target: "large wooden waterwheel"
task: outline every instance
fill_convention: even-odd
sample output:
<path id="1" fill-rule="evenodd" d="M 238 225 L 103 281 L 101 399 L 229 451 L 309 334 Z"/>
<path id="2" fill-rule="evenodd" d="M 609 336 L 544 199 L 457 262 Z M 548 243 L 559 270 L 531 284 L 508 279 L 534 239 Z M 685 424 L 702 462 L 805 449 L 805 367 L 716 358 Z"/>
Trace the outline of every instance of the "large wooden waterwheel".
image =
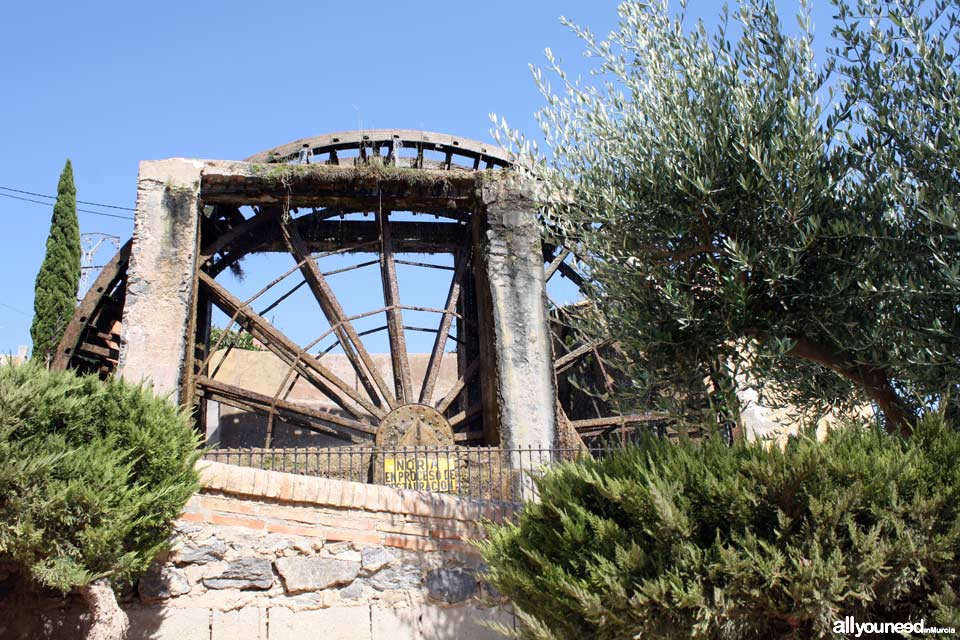
<path id="1" fill-rule="evenodd" d="M 209 205 L 200 224 L 199 274 L 191 342 L 196 346 L 182 402 L 199 404 L 198 419 L 202 424 L 211 401 L 265 417 L 265 444 L 270 445 L 278 421 L 349 442 L 371 441 L 382 424 L 402 424 L 435 431 L 437 442 L 480 443 L 484 437 L 480 381 L 480 345 L 473 254 L 477 230 L 468 211 L 432 207 L 430 211 L 395 211 L 344 200 L 333 207 L 300 209 L 281 203 L 252 206 Z M 441 134 L 415 131 L 376 130 L 340 133 L 299 140 L 253 155 L 246 162 L 280 165 L 294 163 L 304 146 L 312 151 L 312 163 L 356 166 L 370 164 L 401 169 L 487 170 L 509 168 L 507 153 L 479 142 Z M 608 434 L 649 421 L 651 416 L 620 415 L 609 402 L 615 384 L 600 355 L 604 345 L 579 342 L 564 322 L 565 308 L 552 306 L 560 426 L 591 436 Z M 110 374 L 117 365 L 130 242 L 106 265 L 82 301 L 60 345 L 54 365 Z M 258 348 L 269 352 L 284 369 L 270 389 L 225 378 L 221 369 L 236 347 L 233 331 L 249 334 Z M 435 304 L 411 303 L 397 278 L 398 267 L 445 273 L 449 280 L 435 291 Z M 317 331 L 310 337 L 292 336 L 270 316 L 293 296 L 306 296 L 313 301 L 298 312 L 316 318 Z M 342 273 L 374 270 L 383 303 L 364 310 L 349 310 L 358 291 L 338 285 Z M 236 273 L 245 257 L 265 254 L 286 255 L 285 262 L 271 261 L 272 274 L 257 273 L 264 285 L 253 291 L 238 291 Z M 569 250 L 544 243 L 545 278 L 563 277 L 579 286 L 582 282 Z M 432 334 L 430 351 L 413 355 L 408 347 L 410 332 Z M 371 351 L 367 341 L 385 335 L 388 358 Z M 310 386 L 324 402 L 307 402 L 294 389 Z M 433 316 L 432 323 L 410 324 L 408 316 Z M 211 338 L 216 315 L 220 318 L 219 339 Z M 345 256 L 357 257 L 353 264 L 342 264 Z M 565 379 L 576 373 L 580 382 L 573 384 Z M 348 368 L 329 365 L 333 357 Z"/>

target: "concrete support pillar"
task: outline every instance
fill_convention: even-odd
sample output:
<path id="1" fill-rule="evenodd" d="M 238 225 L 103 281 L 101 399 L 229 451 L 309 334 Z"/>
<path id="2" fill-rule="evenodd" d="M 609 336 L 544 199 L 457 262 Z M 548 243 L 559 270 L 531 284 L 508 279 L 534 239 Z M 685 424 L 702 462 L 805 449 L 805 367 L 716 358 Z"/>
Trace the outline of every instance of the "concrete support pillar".
<path id="1" fill-rule="evenodd" d="M 170 394 L 171 402 L 179 402 L 187 370 L 185 366 L 192 344 L 192 305 L 195 293 L 195 275 L 198 237 L 200 176 L 205 163 L 195 160 L 170 159 L 141 162 L 131 255 L 128 270 L 121 336 L 119 372 L 122 377 L 133 382 L 147 381 L 158 395 Z"/>
<path id="2" fill-rule="evenodd" d="M 481 325 L 480 348 L 485 438 L 490 445 L 498 443 L 507 448 L 551 448 L 555 446 L 556 424 L 556 391 L 546 303 L 544 272 L 540 237 L 530 185 L 513 172 L 485 172 L 477 177 L 481 206 L 475 224 L 474 235 L 477 264 L 477 296 Z M 539 466 L 539 456 L 534 454 L 533 461 L 514 459 L 514 466 Z"/>

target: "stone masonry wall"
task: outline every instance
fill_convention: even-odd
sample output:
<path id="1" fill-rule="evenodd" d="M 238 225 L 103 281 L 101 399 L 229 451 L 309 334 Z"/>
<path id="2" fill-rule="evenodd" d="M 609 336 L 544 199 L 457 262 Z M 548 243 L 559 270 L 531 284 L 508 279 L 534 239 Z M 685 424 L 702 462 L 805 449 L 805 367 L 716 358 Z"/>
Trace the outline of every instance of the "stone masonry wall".
<path id="1" fill-rule="evenodd" d="M 288 640 L 319 637 L 326 640 L 489 639 L 501 637 L 485 623 L 514 624 L 508 605 L 483 579 L 481 558 L 467 540 L 481 537 L 480 519 L 500 520 L 512 508 L 440 495 L 202 462 L 202 491 L 191 499 L 177 523 L 170 551 L 158 560 L 121 601 L 131 620 L 131 640 Z M 55 598 L 49 596 L 26 603 L 0 603 L 0 638 L 80 638 L 87 620 L 75 596 Z"/>

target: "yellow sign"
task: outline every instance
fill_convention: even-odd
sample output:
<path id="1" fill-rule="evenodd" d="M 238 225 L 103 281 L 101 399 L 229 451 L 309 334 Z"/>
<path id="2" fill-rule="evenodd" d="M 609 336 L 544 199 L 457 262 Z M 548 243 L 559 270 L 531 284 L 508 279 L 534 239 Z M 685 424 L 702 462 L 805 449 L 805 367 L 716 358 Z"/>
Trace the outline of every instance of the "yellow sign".
<path id="1" fill-rule="evenodd" d="M 432 459 L 426 458 L 397 458 L 385 457 L 384 462 L 384 481 L 386 485 L 401 488 L 441 492 L 453 492 L 457 490 L 458 472 L 456 466 L 457 461 L 445 457 Z"/>

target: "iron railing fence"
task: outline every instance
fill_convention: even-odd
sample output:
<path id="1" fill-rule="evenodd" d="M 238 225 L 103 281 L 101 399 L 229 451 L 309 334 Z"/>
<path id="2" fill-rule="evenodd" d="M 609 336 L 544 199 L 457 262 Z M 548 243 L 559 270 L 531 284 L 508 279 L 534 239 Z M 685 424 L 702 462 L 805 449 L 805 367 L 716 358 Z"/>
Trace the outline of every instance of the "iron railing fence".
<path id="1" fill-rule="evenodd" d="M 524 447 L 520 448 L 474 447 L 411 446 L 394 448 L 369 447 L 303 448 L 237 448 L 208 450 L 202 457 L 207 460 L 235 465 L 297 474 L 450 494 L 461 497 L 507 502 L 522 502 L 534 497 L 535 490 L 533 478 L 547 466 L 556 462 L 573 460 L 583 456 L 601 457 L 619 448 L 615 446 L 596 446 L 588 449 Z"/>

